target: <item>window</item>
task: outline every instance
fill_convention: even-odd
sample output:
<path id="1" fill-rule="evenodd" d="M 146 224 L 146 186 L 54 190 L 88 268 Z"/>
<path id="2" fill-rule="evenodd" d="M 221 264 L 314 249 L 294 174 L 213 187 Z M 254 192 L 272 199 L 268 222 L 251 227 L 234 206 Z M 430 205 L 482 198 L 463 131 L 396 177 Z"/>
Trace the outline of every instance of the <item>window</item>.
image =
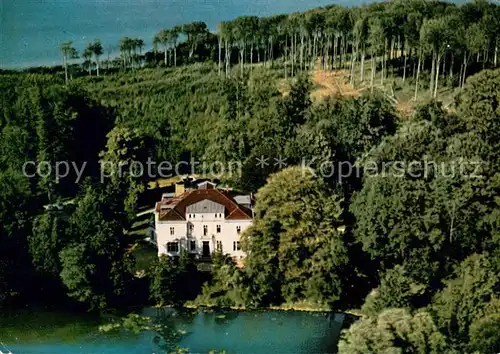
<path id="1" fill-rule="evenodd" d="M 191 251 L 195 251 L 196 249 L 196 241 L 192 240 L 191 242 L 190 240 L 190 249 Z"/>
<path id="2" fill-rule="evenodd" d="M 221 225 L 216 225 L 216 232 L 219 233 L 221 232 Z"/>
<path id="3" fill-rule="evenodd" d="M 189 224 L 189 229 L 192 233 L 194 229 L 194 225 L 193 224 Z"/>
<path id="4" fill-rule="evenodd" d="M 222 218 L 222 214 L 219 214 L 219 217 Z"/>
<path id="5" fill-rule="evenodd" d="M 237 234 L 240 234 L 241 230 L 241 226 L 236 226 L 236 230 Z"/>
<path id="6" fill-rule="evenodd" d="M 240 243 L 240 241 L 234 241 L 233 244 L 233 251 L 237 251 L 241 250 Z"/>
<path id="7" fill-rule="evenodd" d="M 189 214 L 189 218 L 191 218 L 191 214 Z"/>
<path id="8" fill-rule="evenodd" d="M 216 244 L 217 250 L 221 252 L 222 252 L 223 248 L 222 250 L 222 241 L 217 241 Z"/>
<path id="9" fill-rule="evenodd" d="M 179 247 L 178 242 L 168 242 L 167 245 L 167 252 L 174 252 L 174 253 L 179 251 Z"/>
<path id="10" fill-rule="evenodd" d="M 208 233 L 208 227 L 209 226 L 205 225 L 203 227 L 203 233 L 205 237 Z"/>
<path id="11" fill-rule="evenodd" d="M 170 235 L 174 235 L 175 233 L 175 228 L 174 227 L 170 227 Z"/>

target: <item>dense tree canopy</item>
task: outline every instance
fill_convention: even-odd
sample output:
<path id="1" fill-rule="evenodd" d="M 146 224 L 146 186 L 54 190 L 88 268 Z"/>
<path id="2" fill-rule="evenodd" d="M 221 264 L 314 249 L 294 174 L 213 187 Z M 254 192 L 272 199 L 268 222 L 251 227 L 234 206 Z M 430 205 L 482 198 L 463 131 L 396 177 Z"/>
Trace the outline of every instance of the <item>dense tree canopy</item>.
<path id="1" fill-rule="evenodd" d="M 391 1 L 354 8 L 331 6 L 299 13 L 261 18 L 245 16 L 221 23 L 213 34 L 202 21 L 158 31 L 153 52 L 143 53 L 146 44 L 141 38 L 123 37 L 118 60 L 102 60 L 102 44 L 97 39 L 88 45 L 84 70 L 74 63 L 77 52 L 70 42 L 61 46 L 65 67 L 16 73 L 0 72 L 0 283 L 0 307 L 35 301 L 40 289 L 45 302 L 72 301 L 100 310 L 132 304 L 143 286 L 153 304 L 178 305 L 195 298 L 200 305 L 253 307 L 300 304 L 335 311 L 358 308 L 361 318 L 344 333 L 338 349 L 345 353 L 396 353 L 493 352 L 500 350 L 498 332 L 500 252 L 500 135 L 500 72 L 498 68 L 498 6 L 481 0 L 461 5 L 435 1 Z M 254 224 L 242 234 L 242 248 L 248 254 L 242 265 L 220 253 L 214 256 L 211 272 L 204 279 L 193 261 L 184 254 L 179 260 L 161 258 L 142 271 L 134 271 L 132 254 L 139 243 L 129 231 L 137 226 L 140 197 L 161 191 L 148 189 L 148 183 L 172 177 L 174 169 L 162 176 L 158 167 L 137 176 L 130 165 L 189 161 L 179 173 L 207 174 L 241 191 L 255 193 Z M 318 77 L 335 76 L 340 70 L 347 75 L 345 85 L 361 89 L 349 97 L 331 96 L 316 98 Z M 390 91 L 401 83 L 404 94 L 421 99 L 411 113 L 403 113 Z M 448 104 L 426 99 L 438 98 L 444 85 L 454 95 Z M 224 165 L 224 170 L 213 170 L 211 164 Z"/>

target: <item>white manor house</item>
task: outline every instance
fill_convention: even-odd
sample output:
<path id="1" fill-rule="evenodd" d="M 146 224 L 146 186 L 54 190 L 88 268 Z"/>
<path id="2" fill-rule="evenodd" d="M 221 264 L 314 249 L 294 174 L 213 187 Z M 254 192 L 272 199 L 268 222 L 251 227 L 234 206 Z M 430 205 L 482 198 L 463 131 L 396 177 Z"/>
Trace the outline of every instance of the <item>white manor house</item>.
<path id="1" fill-rule="evenodd" d="M 251 195 L 237 195 L 231 191 L 216 188 L 216 184 L 209 181 L 200 182 L 196 188 L 187 188 L 187 182 L 182 181 L 175 184 L 175 193 L 164 194 L 161 201 L 156 203 L 155 214 L 155 239 L 158 249 L 158 256 L 165 254 L 171 256 L 178 256 L 183 248 L 195 256 L 204 257 L 209 257 L 216 249 L 224 254 L 228 254 L 235 259 L 242 259 L 245 255 L 241 249 L 240 240 L 241 233 L 253 223 L 252 203 Z"/>

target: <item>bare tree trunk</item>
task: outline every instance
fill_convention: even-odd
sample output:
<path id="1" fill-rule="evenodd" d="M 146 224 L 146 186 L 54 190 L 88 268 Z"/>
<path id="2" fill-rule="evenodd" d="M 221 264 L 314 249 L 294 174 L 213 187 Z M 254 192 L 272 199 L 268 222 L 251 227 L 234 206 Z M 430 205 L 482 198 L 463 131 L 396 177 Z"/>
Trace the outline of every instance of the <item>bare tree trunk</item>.
<path id="1" fill-rule="evenodd" d="M 273 42 L 273 38 L 271 35 L 270 42 L 270 50 L 271 64 L 271 68 L 275 67 L 274 66 L 274 53 Z"/>
<path id="2" fill-rule="evenodd" d="M 313 35 L 312 40 L 310 52 L 309 64 L 313 71 L 315 69 L 316 59 L 317 59 L 316 52 L 316 43 L 317 39 L 316 35 Z"/>
<path id="3" fill-rule="evenodd" d="M 355 82 L 354 78 L 355 68 L 355 63 L 358 52 L 358 43 L 356 46 L 356 52 L 353 44 L 353 48 L 351 58 L 351 66 L 350 83 L 353 87 Z"/>
<path id="4" fill-rule="evenodd" d="M 284 53 L 284 69 L 285 81 L 287 78 L 287 49 L 285 46 Z"/>
<path id="5" fill-rule="evenodd" d="M 310 36 L 308 36 L 304 39 L 306 40 L 304 51 L 304 69 L 307 70 L 311 70 L 310 65 L 312 54 L 312 40 Z"/>
<path id="6" fill-rule="evenodd" d="M 243 65 L 244 67 L 244 45 L 242 49 L 240 49 L 240 74 L 242 78 L 243 76 L 244 70 Z"/>
<path id="7" fill-rule="evenodd" d="M 317 59 L 317 36 L 316 33 L 313 37 L 313 52 L 311 60 L 312 60 L 312 66 L 313 70 L 315 68 L 315 64 Z"/>
<path id="8" fill-rule="evenodd" d="M 467 51 L 464 51 L 464 60 L 463 65 L 464 69 L 463 70 L 463 74 L 461 82 L 461 87 L 462 89 L 465 83 L 466 76 L 467 64 Z"/>
<path id="9" fill-rule="evenodd" d="M 326 72 L 328 65 L 328 39 L 325 37 L 324 36 L 322 41 L 323 59 L 323 68 L 325 77 L 326 79 Z"/>
<path id="10" fill-rule="evenodd" d="M 387 59 L 388 43 L 387 39 L 385 39 L 385 43 L 384 50 L 382 56 L 382 64 L 381 81 L 381 85 L 383 85 L 386 74 L 386 63 Z"/>
<path id="11" fill-rule="evenodd" d="M 294 70 L 294 75 L 297 75 L 298 72 L 300 67 L 298 61 L 298 45 L 299 47 L 298 40 L 298 35 L 296 34 L 294 34 L 294 52 L 293 56 Z"/>
<path id="12" fill-rule="evenodd" d="M 99 70 L 100 66 L 99 65 L 99 60 L 100 59 L 96 58 L 96 67 L 97 75 L 98 77 L 100 73 Z"/>
<path id="13" fill-rule="evenodd" d="M 331 37 L 331 41 L 329 41 L 328 48 L 329 49 L 331 49 L 331 56 L 329 53 L 329 63 L 330 71 L 332 71 L 334 67 L 334 34 L 332 34 Z"/>
<path id="14" fill-rule="evenodd" d="M 403 82 L 404 84 L 406 79 L 407 63 L 407 58 L 406 54 L 403 54 L 404 56 L 403 74 Z"/>
<path id="15" fill-rule="evenodd" d="M 252 72 L 253 60 L 253 43 L 251 44 L 250 55 L 250 72 Z"/>
<path id="16" fill-rule="evenodd" d="M 371 59 L 371 78 L 370 82 L 371 92 L 373 93 L 374 86 L 374 82 L 376 67 L 376 58 L 374 53 L 372 50 Z"/>
<path id="17" fill-rule="evenodd" d="M 323 52 L 323 72 L 326 79 L 326 71 L 328 64 L 328 39 L 325 38 L 325 36 L 323 36 L 321 42 L 321 44 Z"/>
<path id="18" fill-rule="evenodd" d="M 268 67 L 267 66 L 267 54 L 268 46 L 264 44 L 264 51 L 263 55 L 264 53 L 263 64 L 264 68 Z"/>
<path id="19" fill-rule="evenodd" d="M 340 37 L 340 41 L 339 46 L 340 44 L 339 53 L 339 68 L 342 69 L 343 67 L 343 55 L 344 41 L 344 37 L 343 35 Z"/>
<path id="20" fill-rule="evenodd" d="M 421 63 L 421 53 L 418 53 L 418 62 L 416 76 L 415 92 L 414 99 L 416 102 L 418 95 L 419 77 L 420 73 Z"/>
<path id="21" fill-rule="evenodd" d="M 334 36 L 333 45 L 333 68 L 336 69 L 337 69 L 337 43 L 338 39 L 336 35 L 334 33 L 333 38 Z"/>
<path id="22" fill-rule="evenodd" d="M 69 81 L 68 76 L 68 69 L 67 56 L 65 55 L 63 56 L 63 60 L 65 71 L 65 82 L 67 86 Z"/>
<path id="23" fill-rule="evenodd" d="M 176 44 L 174 44 L 174 67 L 178 66 L 177 65 L 177 61 L 176 48 Z"/>
<path id="24" fill-rule="evenodd" d="M 221 76 L 221 65 L 222 47 L 222 39 L 223 38 L 219 37 L 218 46 L 218 75 Z"/>
<path id="25" fill-rule="evenodd" d="M 432 63 L 430 77 L 429 91 L 431 98 L 433 94 L 434 84 L 434 80 L 435 66 L 436 58 L 436 54 L 433 50 L 432 57 Z"/>
<path id="26" fill-rule="evenodd" d="M 464 67 L 463 62 L 460 66 L 459 80 L 458 85 L 461 89 L 462 85 L 462 82 L 463 68 Z"/>
<path id="27" fill-rule="evenodd" d="M 443 71 L 442 71 L 444 79 L 446 76 L 446 53 L 444 53 L 443 56 Z"/>
<path id="28" fill-rule="evenodd" d="M 304 36 L 305 35 L 301 34 L 301 40 L 300 57 L 300 69 L 303 70 L 304 70 L 303 66 L 304 52 Z"/>
<path id="29" fill-rule="evenodd" d="M 288 50 L 287 46 L 288 42 L 288 36 L 285 36 L 285 40 L 284 55 L 284 67 L 285 81 L 287 78 L 287 55 Z"/>
<path id="30" fill-rule="evenodd" d="M 344 62 L 345 64 L 343 65 L 347 66 L 348 64 L 347 54 L 348 48 L 348 44 L 347 35 L 344 41 L 344 58 L 345 58 Z M 351 49 L 354 50 L 354 48 Z"/>
<path id="31" fill-rule="evenodd" d="M 453 79 L 453 75 L 454 61 L 454 55 L 455 54 L 451 53 L 451 58 L 450 69 L 449 76 L 452 80 Z"/>
<path id="32" fill-rule="evenodd" d="M 494 53 L 494 67 L 498 66 L 497 65 L 498 53 L 498 39 L 496 39 Z"/>
<path id="33" fill-rule="evenodd" d="M 390 44 L 390 56 L 389 60 L 393 60 L 395 56 L 394 50 L 395 46 L 395 41 L 392 37 L 391 39 Z"/>
<path id="34" fill-rule="evenodd" d="M 166 68 L 167 66 L 167 53 L 168 51 L 167 46 L 165 46 L 164 51 L 164 64 Z"/>
<path id="35" fill-rule="evenodd" d="M 295 76 L 294 75 L 294 42 L 295 34 L 293 34 L 291 40 L 291 77 Z"/>
<path id="36" fill-rule="evenodd" d="M 436 65 L 435 84 L 433 98 L 436 98 L 437 96 L 438 85 L 439 79 L 440 64 L 441 58 L 439 55 L 437 55 L 436 64 Z"/>
<path id="37" fill-rule="evenodd" d="M 360 81 L 363 82 L 364 80 L 364 70 L 365 52 L 365 47 L 363 43 L 362 48 L 361 56 L 360 71 Z"/>
<path id="38" fill-rule="evenodd" d="M 390 47 L 392 43 L 389 43 L 387 39 L 385 41 L 385 53 L 386 53 L 388 54 L 385 56 L 384 65 L 384 81 L 385 79 L 385 78 L 389 77 L 389 75 L 388 62 L 393 58 L 391 58 L 388 56 L 392 53 L 387 53 L 388 52 L 388 49 L 390 52 Z M 389 48 L 388 46 L 389 44 Z M 391 40 L 392 42 L 392 39 Z M 389 64 L 390 66 L 390 63 Z"/>

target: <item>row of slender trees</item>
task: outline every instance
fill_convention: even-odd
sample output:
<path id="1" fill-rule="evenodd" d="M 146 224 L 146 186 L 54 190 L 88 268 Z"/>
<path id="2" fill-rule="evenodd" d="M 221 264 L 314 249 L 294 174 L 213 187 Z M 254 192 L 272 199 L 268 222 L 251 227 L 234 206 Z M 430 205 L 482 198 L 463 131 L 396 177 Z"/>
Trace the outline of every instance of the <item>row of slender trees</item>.
<path id="1" fill-rule="evenodd" d="M 240 75 L 244 75 L 246 62 L 250 71 L 256 62 L 273 68 L 276 59 L 280 59 L 286 77 L 295 75 L 300 71 L 316 68 L 318 60 L 323 70 L 348 69 L 351 85 L 366 81 L 372 89 L 378 84 L 377 71 L 382 86 L 389 73 L 400 75 L 404 82 L 410 74 L 415 82 L 415 97 L 417 97 L 421 73 L 425 71 L 431 96 L 436 97 L 440 78 L 448 78 L 457 85 L 462 87 L 471 63 L 487 66 L 497 66 L 500 37 L 500 7 L 484 0 L 479 0 L 459 6 L 439 1 L 395 0 L 361 7 L 347 8 L 336 5 L 300 13 L 267 17 L 243 16 L 219 23 L 216 34 L 209 32 L 207 25 L 201 21 L 161 30 L 153 37 L 153 50 L 142 55 L 145 44 L 142 39 L 122 38 L 119 45 L 122 69 L 133 68 L 143 64 L 151 65 L 177 66 L 180 53 L 183 63 L 212 59 L 217 62 L 219 75 L 231 76 L 231 64 L 238 63 Z M 89 44 L 84 56 L 89 64 L 94 53 L 94 62 L 97 69 L 102 47 L 97 41 Z M 66 42 L 63 50 L 65 67 L 71 56 Z M 369 59 L 370 75 L 366 75 Z"/>
<path id="2" fill-rule="evenodd" d="M 284 58 L 285 77 L 289 71 L 292 76 L 299 70 L 313 68 L 319 58 L 323 69 L 349 68 L 351 84 L 365 81 L 366 59 L 371 59 L 370 85 L 373 89 L 377 67 L 381 70 L 380 80 L 382 85 L 388 74 L 388 64 L 400 71 L 404 82 L 411 68 L 416 80 L 415 97 L 418 92 L 419 75 L 425 63 L 430 63 L 429 77 L 431 94 L 436 98 L 439 79 L 448 75 L 453 79 L 459 61 L 458 85 L 463 86 L 470 61 L 483 65 L 498 65 L 498 47 L 500 40 L 500 7 L 486 1 L 476 1 L 459 6 L 437 1 L 404 1 L 396 0 L 355 8 L 332 6 L 301 13 L 263 18 L 251 17 L 240 17 L 232 21 L 220 23 L 218 28 L 219 44 L 219 74 L 222 60 L 226 63 L 226 76 L 228 76 L 232 50 L 236 48 L 240 54 L 241 72 L 246 57 L 252 64 L 255 53 L 259 62 L 262 54 L 264 63 L 270 59 L 272 64 L 276 51 Z"/>

